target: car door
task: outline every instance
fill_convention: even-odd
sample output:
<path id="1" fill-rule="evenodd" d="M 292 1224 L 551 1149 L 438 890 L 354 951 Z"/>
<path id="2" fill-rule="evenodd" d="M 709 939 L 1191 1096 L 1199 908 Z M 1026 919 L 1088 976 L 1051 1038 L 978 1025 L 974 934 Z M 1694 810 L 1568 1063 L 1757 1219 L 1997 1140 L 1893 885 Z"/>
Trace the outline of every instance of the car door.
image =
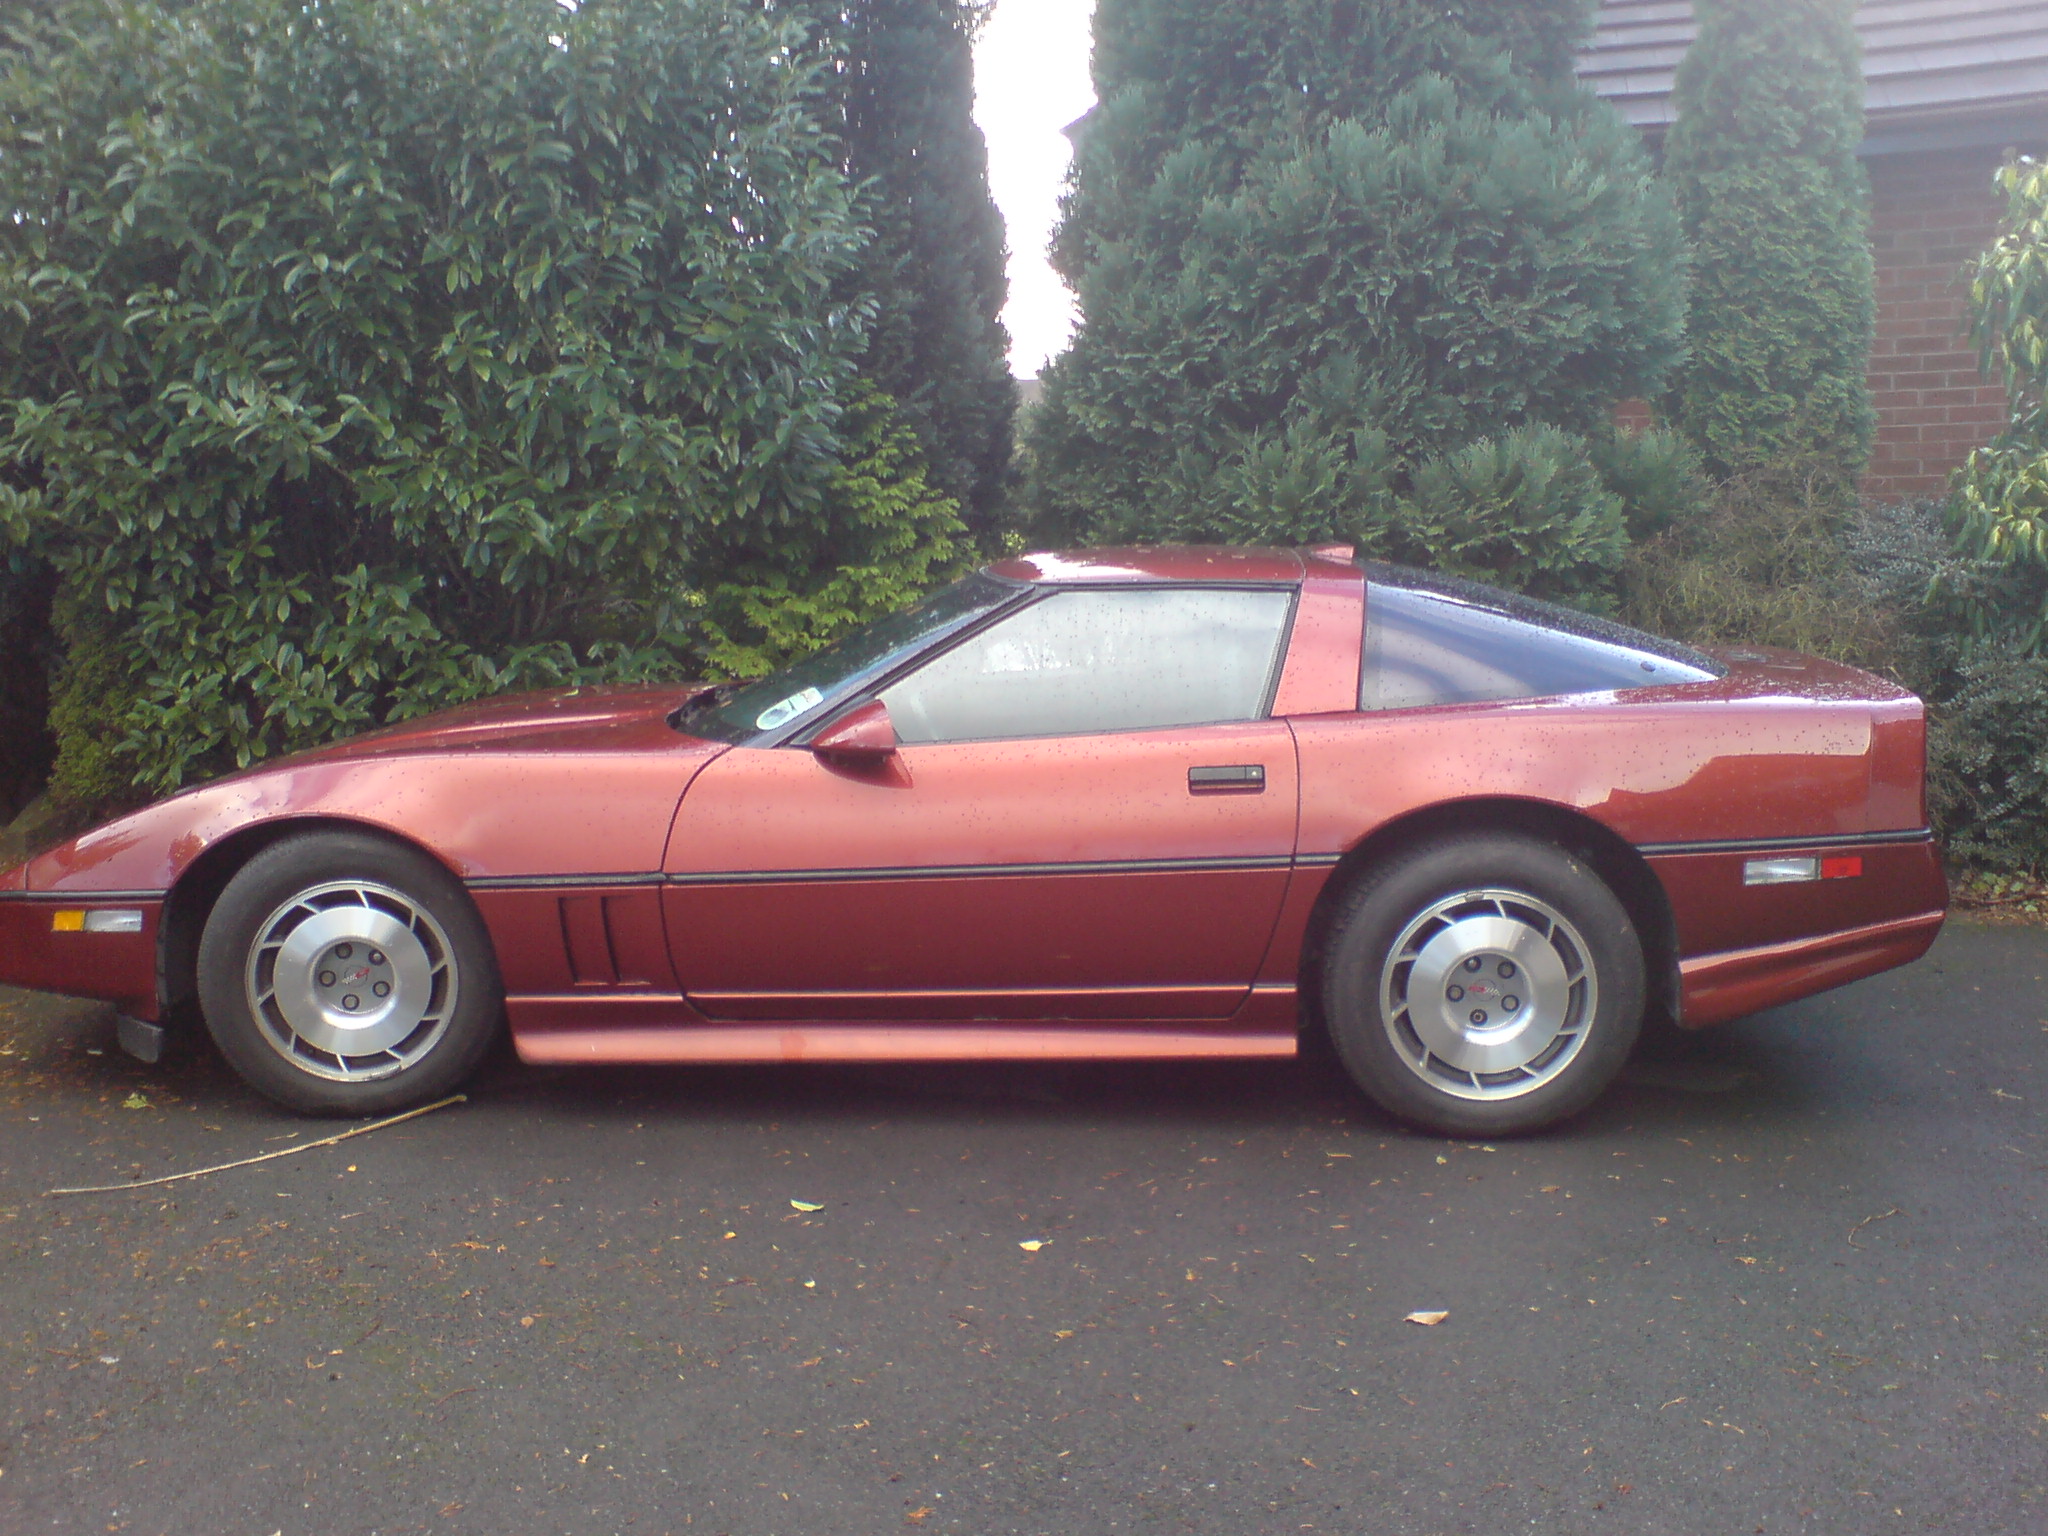
<path id="1" fill-rule="evenodd" d="M 726 1019 L 1213 1019 L 1229 1016 L 1249 993 L 1288 884 L 1298 808 L 1294 739 L 1283 722 L 1266 718 L 1292 605 L 1292 588 L 1058 588 L 945 650 L 879 690 L 900 738 L 896 753 L 864 767 L 793 746 L 733 749 L 706 768 L 684 798 L 667 858 L 664 904 L 671 946 L 685 990 L 707 1016 Z"/>

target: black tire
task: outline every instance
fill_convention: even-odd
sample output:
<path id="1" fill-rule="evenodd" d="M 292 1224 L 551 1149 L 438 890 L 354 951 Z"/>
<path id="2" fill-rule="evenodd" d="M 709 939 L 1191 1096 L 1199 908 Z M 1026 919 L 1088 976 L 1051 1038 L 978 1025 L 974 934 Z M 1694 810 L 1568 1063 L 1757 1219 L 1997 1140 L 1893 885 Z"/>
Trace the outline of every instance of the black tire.
<path id="1" fill-rule="evenodd" d="M 447 1094 L 475 1070 L 501 1028 L 504 997 L 489 933 L 463 887 L 444 867 L 418 850 L 366 833 L 324 831 L 289 836 L 259 853 L 230 880 L 205 923 L 198 956 L 198 992 L 209 1032 L 230 1064 L 257 1091 L 287 1108 L 312 1114 L 362 1116 L 402 1111 Z"/>
<path id="2" fill-rule="evenodd" d="M 1373 868 L 1340 897 L 1327 931 L 1319 989 L 1329 1038 L 1353 1080 L 1382 1108 L 1413 1125 L 1453 1135 L 1491 1137 L 1533 1131 L 1579 1113 L 1594 1101 L 1624 1064 L 1639 1032 L 1646 994 L 1642 949 L 1627 910 L 1583 861 L 1539 839 L 1500 832 L 1423 845 Z"/>

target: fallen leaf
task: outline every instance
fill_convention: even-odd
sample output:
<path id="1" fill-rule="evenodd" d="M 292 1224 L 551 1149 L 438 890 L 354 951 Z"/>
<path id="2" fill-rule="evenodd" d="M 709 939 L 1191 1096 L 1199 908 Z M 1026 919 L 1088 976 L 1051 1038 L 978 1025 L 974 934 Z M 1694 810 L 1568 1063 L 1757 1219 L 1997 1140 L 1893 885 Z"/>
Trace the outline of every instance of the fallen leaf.
<path id="1" fill-rule="evenodd" d="M 794 1209 L 801 1212 L 816 1212 L 824 1208 L 822 1203 L 812 1202 L 799 1199 L 791 1198 L 789 1204 Z"/>
<path id="2" fill-rule="evenodd" d="M 803 1287 L 807 1289 L 815 1289 L 817 1283 L 814 1279 L 803 1281 Z"/>
<path id="3" fill-rule="evenodd" d="M 906 1512 L 905 1517 L 906 1522 L 914 1525 L 923 1523 L 934 1511 L 929 1507 L 920 1507 Z"/>
<path id="4" fill-rule="evenodd" d="M 1554 1193 L 1559 1191 L 1562 1186 L 1552 1185 L 1541 1186 L 1539 1192 L 1546 1193 Z"/>
<path id="5" fill-rule="evenodd" d="M 1051 1240 L 1034 1238 L 1019 1241 L 1018 1246 L 1024 1251 L 1034 1253 L 1040 1251 Z"/>
<path id="6" fill-rule="evenodd" d="M 1449 1315 L 1447 1310 L 1419 1311 L 1408 1313 L 1404 1320 L 1416 1324 L 1433 1327 L 1445 1320 Z"/>
<path id="7" fill-rule="evenodd" d="M 1440 1165 L 1447 1165 L 1448 1160 L 1445 1156 L 1438 1155 L 1435 1159 L 1436 1163 Z"/>
<path id="8" fill-rule="evenodd" d="M 123 1109 L 145 1109 L 151 1106 L 148 1100 L 141 1092 L 131 1092 L 122 1103 Z"/>
<path id="9" fill-rule="evenodd" d="M 536 1319 L 531 1314 L 520 1318 L 520 1325 L 524 1328 L 529 1328 L 535 1324 Z"/>

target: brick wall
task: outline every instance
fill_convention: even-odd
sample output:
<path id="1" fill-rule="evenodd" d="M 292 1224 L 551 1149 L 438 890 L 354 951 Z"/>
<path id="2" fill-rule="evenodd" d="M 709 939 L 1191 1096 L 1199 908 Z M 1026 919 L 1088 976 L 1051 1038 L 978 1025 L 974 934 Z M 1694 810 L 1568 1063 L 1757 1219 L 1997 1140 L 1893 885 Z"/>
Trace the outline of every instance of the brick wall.
<path id="1" fill-rule="evenodd" d="M 1979 372 L 1977 352 L 1969 337 L 1965 264 L 1982 251 L 1995 234 L 2003 202 L 1990 184 L 2002 151 L 1968 150 L 1886 156 L 1868 161 L 1872 187 L 1872 238 L 1876 261 L 1876 337 L 1868 372 L 1878 425 L 1874 453 L 1862 485 L 1866 495 L 1886 500 L 1938 494 L 1969 451 L 1995 435 L 2007 417 L 2004 390 Z"/>

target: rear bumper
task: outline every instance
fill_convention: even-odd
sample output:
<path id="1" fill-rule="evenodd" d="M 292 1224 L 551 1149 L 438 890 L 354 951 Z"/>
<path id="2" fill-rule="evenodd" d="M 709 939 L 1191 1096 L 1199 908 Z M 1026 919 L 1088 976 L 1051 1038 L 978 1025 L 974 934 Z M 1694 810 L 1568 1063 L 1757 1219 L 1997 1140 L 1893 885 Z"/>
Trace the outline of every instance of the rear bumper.
<path id="1" fill-rule="evenodd" d="M 1827 934 L 1685 959 L 1680 965 L 1683 1025 L 1689 1029 L 1708 1026 L 1824 991 L 1917 960 L 1930 948 L 1942 925 L 1946 911 L 1937 910 Z"/>

